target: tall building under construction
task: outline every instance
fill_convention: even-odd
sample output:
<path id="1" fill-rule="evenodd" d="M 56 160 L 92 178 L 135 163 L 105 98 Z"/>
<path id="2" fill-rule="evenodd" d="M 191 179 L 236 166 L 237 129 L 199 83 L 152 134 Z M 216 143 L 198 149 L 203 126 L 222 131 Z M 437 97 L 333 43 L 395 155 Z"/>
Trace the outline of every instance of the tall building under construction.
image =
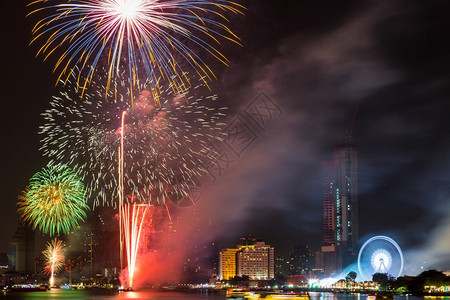
<path id="1" fill-rule="evenodd" d="M 323 244 L 322 248 L 325 272 L 331 274 L 342 271 L 346 267 L 356 261 L 357 256 L 359 231 L 358 224 L 358 173 L 357 150 L 352 144 L 348 143 L 335 147 L 333 159 L 323 162 L 322 168 L 323 170 Z"/>

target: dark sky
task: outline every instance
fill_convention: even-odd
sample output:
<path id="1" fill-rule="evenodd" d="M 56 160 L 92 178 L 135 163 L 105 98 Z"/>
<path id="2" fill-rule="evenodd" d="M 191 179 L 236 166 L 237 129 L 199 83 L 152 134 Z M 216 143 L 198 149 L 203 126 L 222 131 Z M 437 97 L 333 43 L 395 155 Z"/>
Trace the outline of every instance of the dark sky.
<path id="1" fill-rule="evenodd" d="M 248 9 L 245 17 L 232 17 L 230 25 L 242 39 L 243 48 L 225 43 L 222 50 L 231 61 L 229 69 L 218 66 L 218 80 L 213 83 L 213 90 L 231 111 L 230 119 L 241 114 L 249 103 L 263 90 L 282 110 L 282 116 L 269 124 L 250 147 L 230 165 L 229 171 L 214 182 L 205 185 L 198 209 L 209 221 L 213 215 L 213 238 L 230 248 L 240 236 L 250 233 L 280 247 L 304 243 L 319 247 L 321 242 L 321 161 L 331 158 L 334 145 L 342 139 L 344 129 L 351 129 L 359 154 L 360 242 L 375 234 L 386 234 L 397 240 L 405 252 L 414 254 L 414 261 L 420 264 L 432 263 L 447 269 L 450 265 L 439 259 L 450 252 L 450 203 L 449 198 L 450 158 L 449 44 L 450 6 L 447 1 L 287 1 L 249 0 L 245 4 Z M 2 102 L 3 137 L 1 151 L 1 187 L 4 192 L 2 201 L 0 250 L 4 252 L 16 225 L 15 203 L 18 195 L 33 174 L 47 163 L 39 154 L 38 126 L 42 123 L 40 115 L 52 96 L 64 87 L 54 85 L 56 77 L 52 72 L 52 64 L 34 56 L 37 47 L 30 47 L 32 21 L 26 18 L 26 1 L 0 1 L 2 49 L 0 98 Z"/>

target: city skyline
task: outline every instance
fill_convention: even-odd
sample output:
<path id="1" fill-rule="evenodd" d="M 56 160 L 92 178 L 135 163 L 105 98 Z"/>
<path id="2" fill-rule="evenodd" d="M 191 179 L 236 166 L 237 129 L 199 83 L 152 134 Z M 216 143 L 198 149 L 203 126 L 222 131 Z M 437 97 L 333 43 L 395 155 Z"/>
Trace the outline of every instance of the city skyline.
<path id="1" fill-rule="evenodd" d="M 218 79 L 211 83 L 212 94 L 217 93 L 222 105 L 229 107 L 229 124 L 241 123 L 242 128 L 248 128 L 247 147 L 238 149 L 223 145 L 230 158 L 225 172 L 207 180 L 202 186 L 200 200 L 196 206 L 200 223 L 212 224 L 204 238 L 232 246 L 239 237 L 250 234 L 284 250 L 293 244 L 310 244 L 315 248 L 322 246 L 322 162 L 332 158 L 335 145 L 349 127 L 358 152 L 359 245 L 373 235 L 383 234 L 393 237 L 405 251 L 406 262 L 412 254 L 418 261 L 404 272 L 417 272 L 421 265 L 450 267 L 448 259 L 450 240 L 449 190 L 450 146 L 448 89 L 450 78 L 447 67 L 450 61 L 448 45 L 445 41 L 449 26 L 445 13 L 448 6 L 445 2 L 415 3 L 405 1 L 377 4 L 368 1 L 331 3 L 290 2 L 275 6 L 272 1 L 244 2 L 247 7 L 246 16 L 236 16 L 231 20 L 244 47 L 233 47 L 225 43 L 222 50 L 230 60 L 230 67 L 214 65 Z M 53 64 L 35 57 L 36 48 L 29 45 L 33 20 L 24 17 L 28 9 L 18 1 L 3 1 L 0 5 L 2 16 L 1 34 L 5 43 L 0 83 L 4 117 L 3 144 L 1 152 L 3 202 L 0 252 L 5 252 L 17 225 L 16 200 L 31 176 L 47 163 L 40 152 L 38 129 L 44 122 L 40 115 L 48 106 L 50 99 L 65 87 L 54 87 L 57 75 L 52 74 Z M 262 92 L 278 111 L 262 125 L 251 114 Z"/>

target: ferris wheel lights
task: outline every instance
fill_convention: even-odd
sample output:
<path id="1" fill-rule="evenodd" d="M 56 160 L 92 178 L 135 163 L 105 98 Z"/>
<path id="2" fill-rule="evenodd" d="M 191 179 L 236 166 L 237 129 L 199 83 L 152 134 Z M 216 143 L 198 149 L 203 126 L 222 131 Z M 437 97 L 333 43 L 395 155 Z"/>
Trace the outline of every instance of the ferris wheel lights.
<path id="1" fill-rule="evenodd" d="M 361 248 L 358 257 L 358 269 L 361 276 L 365 281 L 371 281 L 373 273 L 384 273 L 396 277 L 401 275 L 403 268 L 403 254 L 398 244 L 392 239 L 386 236 L 375 236 L 366 241 Z"/>

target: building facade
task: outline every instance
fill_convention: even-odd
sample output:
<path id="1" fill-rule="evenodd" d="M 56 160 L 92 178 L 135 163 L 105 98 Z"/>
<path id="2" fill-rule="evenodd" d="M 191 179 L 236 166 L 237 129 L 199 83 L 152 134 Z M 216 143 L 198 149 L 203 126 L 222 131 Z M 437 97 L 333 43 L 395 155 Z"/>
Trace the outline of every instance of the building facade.
<path id="1" fill-rule="evenodd" d="M 235 277 L 236 275 L 236 254 L 239 250 L 240 249 L 232 248 L 228 248 L 226 249 L 225 249 L 220 252 L 219 263 L 219 279 L 222 280 L 229 280 Z"/>
<path id="2" fill-rule="evenodd" d="M 310 249 L 308 245 L 295 245 L 290 253 L 289 262 L 289 275 L 306 275 L 304 274 L 310 275 L 311 271 L 315 266 L 314 253 Z"/>

